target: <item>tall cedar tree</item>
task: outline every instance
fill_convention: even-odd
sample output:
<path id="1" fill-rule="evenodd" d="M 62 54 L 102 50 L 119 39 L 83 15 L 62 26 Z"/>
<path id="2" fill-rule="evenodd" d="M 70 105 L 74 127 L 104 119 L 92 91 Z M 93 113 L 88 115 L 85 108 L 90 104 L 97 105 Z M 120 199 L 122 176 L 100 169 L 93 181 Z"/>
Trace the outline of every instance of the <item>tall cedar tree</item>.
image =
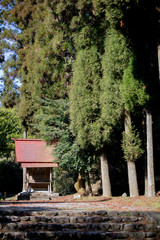
<path id="1" fill-rule="evenodd" d="M 140 143 L 139 136 L 133 129 L 131 118 L 131 113 L 133 114 L 137 106 L 144 107 L 148 99 L 148 97 L 145 91 L 144 79 L 138 78 L 136 76 L 137 74 L 135 65 L 130 63 L 132 57 L 136 58 L 136 62 L 139 57 L 137 54 L 137 46 L 143 39 L 133 39 L 130 34 L 135 26 L 132 19 L 129 25 L 126 21 L 125 23 L 126 17 L 130 13 L 135 11 L 137 4 L 127 4 L 128 6 L 125 10 L 125 0 L 122 4 L 120 1 L 117 5 L 119 11 L 115 16 L 114 2 L 107 6 L 107 13 L 106 15 L 110 23 L 110 29 L 109 36 L 106 35 L 105 53 L 103 61 L 104 71 L 105 75 L 102 76 L 109 80 L 105 81 L 103 80 L 104 93 L 102 96 L 102 102 L 103 104 L 102 113 L 105 119 L 106 118 L 113 124 L 115 124 L 120 116 L 120 115 L 124 114 L 125 124 L 125 136 L 128 142 L 130 138 L 130 144 L 124 144 L 124 138 L 123 141 L 123 147 L 126 160 L 126 152 L 130 152 L 127 163 L 128 167 L 128 171 L 130 191 L 130 195 L 134 196 L 138 195 L 138 188 L 136 178 L 136 174 L 135 165 L 134 161 L 140 156 L 142 152 L 140 147 Z M 114 98 L 110 97 L 109 91 L 114 91 Z M 142 61 L 139 69 L 140 73 L 143 69 Z M 108 94 L 104 91 L 108 89 Z M 140 9 L 142 14 L 142 9 Z M 136 53 L 136 56 L 133 54 Z"/>
<path id="2" fill-rule="evenodd" d="M 88 1 L 88 3 L 84 3 L 84 1 L 81 1 L 81 5 L 79 1 L 80 12 L 83 19 L 83 27 L 75 34 L 74 39 L 76 51 L 76 59 L 74 63 L 73 70 L 73 78 L 71 83 L 70 94 L 70 107 L 71 127 L 78 141 L 82 148 L 86 149 L 92 147 L 101 152 L 101 158 L 102 184 L 103 192 L 103 196 L 111 196 L 111 190 L 108 166 L 102 133 L 102 127 L 100 115 L 100 88 L 101 68 L 100 57 L 103 50 L 103 38 L 106 25 L 104 23 L 103 18 L 99 19 L 99 16 L 104 14 L 100 4 L 96 1 Z M 85 13 L 88 6 L 88 14 Z"/>
<path id="3" fill-rule="evenodd" d="M 18 56 L 19 76 L 21 80 L 22 86 L 20 90 L 21 94 L 21 101 L 19 107 L 19 116 L 24 127 L 31 127 L 34 121 L 34 117 L 39 108 L 40 102 L 39 100 L 48 97 L 52 99 L 63 98 L 67 97 L 68 86 L 68 82 L 70 78 L 72 57 L 73 53 L 74 53 L 71 39 L 67 20 L 69 21 L 74 12 L 74 4 L 71 0 L 64 4 L 60 1 L 59 2 L 41 1 L 29 1 L 25 0 L 22 2 L 12 2 L 1 1 L 1 5 L 5 7 L 2 16 L 3 21 L 13 22 L 20 30 L 18 34 L 9 29 L 12 33 L 11 36 L 11 40 L 15 39 L 18 45 L 16 50 L 18 51 Z M 4 33 L 1 37 L 4 38 Z"/>
<path id="4" fill-rule="evenodd" d="M 73 77 L 70 92 L 70 105 L 71 125 L 72 129 L 77 137 L 78 141 L 83 148 L 89 148 L 89 146 L 94 146 L 94 148 L 101 151 L 101 164 L 102 178 L 103 196 L 111 196 L 111 188 L 110 183 L 109 172 L 105 150 L 103 149 L 104 143 L 102 137 L 102 130 L 100 114 L 100 72 L 101 68 L 97 50 L 96 46 L 92 46 L 89 48 L 83 49 L 78 52 L 76 60 L 74 64 L 73 73 Z"/>
<path id="5" fill-rule="evenodd" d="M 139 67 L 139 72 L 142 72 L 142 76 L 144 80 L 147 91 L 150 97 L 150 100 L 146 106 L 147 111 L 146 112 L 146 119 L 152 118 L 152 113 L 154 113 L 156 104 L 155 96 L 158 89 L 157 58 L 157 53 L 156 34 L 158 31 L 157 26 L 156 11 L 156 7 L 157 1 L 142 1 L 137 2 L 139 3 L 133 7 L 126 16 L 126 24 L 128 28 L 128 34 L 131 40 L 135 47 L 135 51 L 138 62 Z M 153 163 L 154 162 L 153 155 L 153 148 L 152 131 L 152 120 L 148 121 L 147 119 L 146 123 L 146 127 L 147 131 L 146 130 L 147 139 L 150 139 L 152 141 L 147 141 L 146 147 L 147 151 L 147 169 L 148 175 L 147 173 L 148 187 L 148 196 L 155 196 L 154 172 Z M 136 21 L 133 21 L 132 18 L 135 14 L 137 14 Z M 145 192 L 147 195 L 147 188 Z M 156 112 L 157 115 L 157 109 Z"/>
<path id="6" fill-rule="evenodd" d="M 22 95 L 22 99 L 20 107 L 20 117 L 25 120 L 27 115 L 29 114 L 28 119 L 33 121 L 35 115 L 39 108 L 40 103 L 40 99 L 44 99 L 47 97 L 53 99 L 63 98 L 67 96 L 67 89 L 68 83 L 70 76 L 69 71 L 70 67 L 69 58 L 69 53 L 70 43 L 65 40 L 66 36 L 65 28 L 66 28 L 65 24 L 60 21 L 60 16 L 57 16 L 55 6 L 48 1 L 44 1 L 35 5 L 35 12 L 30 19 L 30 24 L 22 34 L 22 38 L 26 41 L 26 34 L 30 38 L 27 42 L 20 55 L 23 64 L 21 68 L 21 72 L 22 80 L 23 84 L 21 89 Z M 27 101 L 29 102 L 27 109 L 25 108 Z M 32 90 L 30 87 L 32 82 Z M 53 5 L 50 8 L 49 4 Z"/>

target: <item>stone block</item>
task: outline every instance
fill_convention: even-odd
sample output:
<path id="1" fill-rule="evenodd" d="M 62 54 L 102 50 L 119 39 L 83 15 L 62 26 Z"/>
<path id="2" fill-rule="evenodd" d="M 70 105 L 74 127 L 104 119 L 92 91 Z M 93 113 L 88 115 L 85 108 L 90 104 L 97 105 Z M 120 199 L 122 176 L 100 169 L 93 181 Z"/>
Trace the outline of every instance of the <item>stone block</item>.
<path id="1" fill-rule="evenodd" d="M 144 227 L 144 231 L 149 232 L 156 231 L 156 227 L 152 224 L 145 224 Z"/>
<path id="2" fill-rule="evenodd" d="M 123 232 L 113 232 L 112 234 L 112 238 L 115 239 L 115 238 L 120 239 L 125 239 L 129 237 L 129 233 L 125 231 Z"/>
<path id="3" fill-rule="evenodd" d="M 109 211 L 108 210 L 107 215 L 111 217 L 115 217 L 120 215 L 120 212 L 116 211 Z"/>
<path id="4" fill-rule="evenodd" d="M 130 223 L 133 222 L 138 222 L 139 220 L 139 218 L 134 216 L 128 216 L 120 218 L 122 219 L 122 222 Z"/>
<path id="5" fill-rule="evenodd" d="M 62 211 L 62 210 L 58 212 L 58 215 L 61 216 L 69 216 L 68 212 L 66 211 Z"/>
<path id="6" fill-rule="evenodd" d="M 103 210 L 97 210 L 99 211 L 95 211 L 95 215 L 106 216 L 107 215 L 107 211 Z"/>
<path id="7" fill-rule="evenodd" d="M 13 231 L 14 233 L 15 229 L 16 231 L 18 227 L 17 223 L 8 223 L 5 227 L 5 229 L 9 231 Z"/>
<path id="8" fill-rule="evenodd" d="M 110 223 L 101 223 L 101 230 L 104 231 L 108 231 L 110 227 Z"/>
<path id="9" fill-rule="evenodd" d="M 25 240 L 27 236 L 27 233 L 23 232 L 7 232 L 3 235 L 3 239 L 6 239 L 4 240 L 8 239 L 21 240 Z"/>
<path id="10" fill-rule="evenodd" d="M 37 222 L 41 221 L 41 217 L 37 216 L 30 216 L 30 221 L 35 222 Z"/>
<path id="11" fill-rule="evenodd" d="M 57 231 L 62 229 L 62 225 L 60 224 L 48 224 L 48 230 L 51 231 Z"/>
<path id="12" fill-rule="evenodd" d="M 87 215 L 90 217 L 91 217 L 95 216 L 95 212 L 93 211 L 89 211 Z"/>
<path id="13" fill-rule="evenodd" d="M 132 239 L 137 239 L 141 240 L 145 238 L 145 233 L 143 232 L 129 232 L 129 237 Z"/>
<path id="14" fill-rule="evenodd" d="M 131 224 L 125 224 L 124 227 L 124 231 L 133 232 L 131 231 L 136 231 L 136 227 L 135 224 L 129 223 Z"/>
<path id="15" fill-rule="evenodd" d="M 154 232 L 145 232 L 145 238 L 151 238 L 156 237 L 156 233 Z"/>
<path id="16" fill-rule="evenodd" d="M 69 218 L 70 222 L 71 223 L 76 223 L 76 217 L 71 217 Z"/>
<path id="17" fill-rule="evenodd" d="M 121 225 L 116 223 L 109 223 L 109 229 L 107 230 L 112 231 L 117 231 L 121 230 Z"/>
<path id="18" fill-rule="evenodd" d="M 55 217 L 53 218 L 52 219 L 53 224 L 54 223 L 58 223 L 62 224 L 65 223 L 69 223 L 70 221 L 71 220 L 67 217 L 68 218 L 64 217 Z"/>
<path id="19" fill-rule="evenodd" d="M 76 220 L 77 223 L 84 223 L 85 221 L 85 217 L 77 217 Z"/>
<path id="20" fill-rule="evenodd" d="M 17 216 L 11 216 L 10 219 L 12 222 L 20 222 L 21 221 L 19 217 Z"/>
<path id="21" fill-rule="evenodd" d="M 28 223 L 20 223 L 17 225 L 17 229 L 20 231 L 24 231 L 27 230 L 31 228 L 31 225 Z"/>
<path id="22" fill-rule="evenodd" d="M 20 218 L 22 222 L 23 221 L 30 221 L 30 216 L 24 216 Z"/>
<path id="23" fill-rule="evenodd" d="M 123 222 L 123 218 L 121 217 L 115 216 L 111 218 L 108 220 L 112 220 L 114 222 L 118 223 Z"/>

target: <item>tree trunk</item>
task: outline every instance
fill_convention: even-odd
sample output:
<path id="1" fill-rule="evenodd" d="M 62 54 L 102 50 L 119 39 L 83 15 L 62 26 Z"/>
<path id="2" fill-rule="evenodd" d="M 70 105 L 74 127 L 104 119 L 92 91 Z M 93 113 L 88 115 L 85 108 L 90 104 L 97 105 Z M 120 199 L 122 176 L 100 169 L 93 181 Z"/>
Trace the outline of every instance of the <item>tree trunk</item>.
<path id="1" fill-rule="evenodd" d="M 147 160 L 145 156 L 145 170 L 144 168 L 145 172 L 145 180 L 144 178 L 145 184 L 145 196 L 148 196 L 148 180 L 147 167 Z"/>
<path id="2" fill-rule="evenodd" d="M 139 195 L 138 192 L 138 187 L 137 178 L 136 169 L 135 162 L 133 161 L 127 161 L 128 171 L 129 187 L 130 197 L 137 197 Z"/>
<path id="3" fill-rule="evenodd" d="M 148 194 L 148 184 L 147 169 L 147 158 L 146 143 L 147 142 L 146 135 L 146 111 L 144 108 L 143 113 L 142 127 L 143 133 L 143 140 L 144 146 L 143 146 L 145 150 L 144 159 L 144 185 L 145 183 L 144 188 L 144 193 L 146 197 Z"/>
<path id="4" fill-rule="evenodd" d="M 106 197 L 111 197 L 112 193 L 111 195 L 111 186 L 109 174 L 109 170 L 107 158 L 106 154 L 106 150 L 102 150 L 101 153 L 100 157 L 101 163 L 101 168 L 102 182 L 103 196 Z"/>
<path id="5" fill-rule="evenodd" d="M 57 169 L 54 168 L 53 171 L 53 192 L 55 192 L 56 194 L 57 190 L 57 183 L 56 185 L 57 182 L 56 181 L 58 177 L 57 174 Z"/>
<path id="6" fill-rule="evenodd" d="M 137 197 L 139 195 L 138 192 L 138 187 L 137 178 L 135 162 L 130 160 L 130 158 L 127 162 L 128 169 L 128 173 L 129 187 L 130 197 Z M 125 111 L 125 120 L 124 118 L 125 126 L 125 133 L 128 134 L 129 134 L 129 129 L 131 125 L 131 117 L 129 112 L 127 111 Z"/>
<path id="7" fill-rule="evenodd" d="M 146 120 L 147 136 L 147 168 L 148 184 L 148 197 L 156 196 L 155 195 L 155 188 L 154 171 L 154 167 L 153 150 L 153 143 L 152 126 L 152 117 L 151 113 L 147 110 L 146 111 Z"/>

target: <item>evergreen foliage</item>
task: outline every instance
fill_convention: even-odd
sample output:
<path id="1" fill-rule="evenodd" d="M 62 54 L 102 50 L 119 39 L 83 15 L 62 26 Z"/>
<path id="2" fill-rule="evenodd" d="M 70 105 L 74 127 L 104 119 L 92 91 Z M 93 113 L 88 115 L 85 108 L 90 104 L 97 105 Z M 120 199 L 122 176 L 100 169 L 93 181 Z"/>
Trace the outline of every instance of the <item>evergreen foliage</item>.
<path id="1" fill-rule="evenodd" d="M 52 144 L 53 141 L 57 141 L 58 140 L 64 136 L 66 131 L 68 132 L 69 130 L 69 118 L 68 111 L 69 105 L 67 100 L 60 99 L 56 100 L 44 99 L 46 100 L 41 100 L 42 105 L 43 104 L 41 108 L 41 111 L 36 117 L 38 124 L 34 127 L 39 128 L 39 133 L 42 138 L 47 142 L 51 144 Z"/>
<path id="2" fill-rule="evenodd" d="M 104 137 L 108 136 L 112 132 L 111 129 L 114 129 L 119 124 L 122 117 L 123 117 L 124 111 L 135 112 L 138 106 L 144 107 L 149 99 L 149 97 L 146 92 L 146 88 L 144 84 L 142 79 L 135 79 L 136 72 L 135 63 L 135 58 L 133 58 L 133 53 L 134 49 L 129 40 L 129 39 L 124 36 L 121 31 L 114 29 L 116 28 L 111 27 L 107 32 L 106 36 L 105 45 L 105 52 L 102 60 L 103 72 L 103 76 L 101 82 L 101 95 L 102 117 L 104 123 L 106 121 L 108 125 L 108 129 L 106 126 L 104 133 Z"/>
<path id="3" fill-rule="evenodd" d="M 8 109 L 0 108 L 0 158 L 6 157 L 7 158 L 14 160 L 14 153 L 13 155 L 14 147 L 14 143 L 12 139 L 13 138 L 18 138 L 22 136 L 22 129 L 19 123 L 19 121 L 16 115 L 16 111 L 14 109 L 12 110 Z"/>
<path id="4" fill-rule="evenodd" d="M 1 4 L 5 10 L 2 13 L 2 21 L 15 24 L 15 28 L 20 29 L 18 33 L 12 31 L 12 27 L 8 29 L 6 28 L 0 38 L 4 39 L 7 35 L 5 33 L 10 32 L 10 40 L 16 42 L 15 46 L 18 56 L 16 63 L 18 67 L 18 72 L 22 84 L 20 91 L 22 95 L 19 107 L 19 116 L 25 128 L 31 128 L 33 122 L 34 124 L 34 117 L 39 108 L 39 100 L 48 97 L 52 99 L 63 98 L 67 96 L 68 86 L 68 82 L 70 78 L 71 61 L 73 53 L 73 47 L 71 47 L 71 38 L 68 30 L 69 30 L 66 16 L 68 15 L 68 21 L 71 20 L 67 12 L 71 6 L 70 14 L 75 5 L 72 2 L 64 4 L 63 9 L 59 6 L 64 3 L 52 3 L 49 1 L 27 1 L 12 3 L 1 1 Z M 6 10 L 9 5 L 11 6 Z"/>
<path id="5" fill-rule="evenodd" d="M 35 126 L 39 131 L 40 137 L 44 140 L 49 144 L 56 143 L 56 148 L 54 153 L 55 161 L 59 163 L 59 170 L 53 170 L 57 172 L 56 173 L 55 185 L 59 187 L 58 188 L 61 194 L 72 193 L 73 191 L 73 184 L 76 179 L 77 173 L 81 171 L 85 177 L 91 168 L 93 161 L 93 157 L 94 153 L 91 148 L 88 152 L 81 149 L 77 141 L 70 131 L 69 123 L 69 105 L 68 100 L 61 100 L 63 99 L 55 100 L 51 100 L 47 99 L 43 101 L 43 105 L 41 109 L 41 113 L 36 116 L 37 121 L 37 125 Z M 64 177 L 67 179 L 63 182 Z M 60 187 L 60 183 L 62 183 Z"/>
<path id="6" fill-rule="evenodd" d="M 18 103 L 19 99 L 18 85 L 17 84 L 15 80 L 16 76 L 16 72 L 15 67 L 16 69 L 15 62 L 14 56 L 7 61 L 8 62 L 3 62 L 2 65 L 3 71 L 3 75 L 1 78 L 2 88 L 1 86 L 0 93 L 0 97 L 2 104 L 5 108 L 12 108 Z"/>
<path id="7" fill-rule="evenodd" d="M 148 100 L 149 100 L 149 96 L 146 92 L 146 88 L 142 80 L 143 79 L 137 79 L 135 78 L 134 65 L 134 59 L 133 56 L 130 60 L 128 67 L 124 70 L 123 78 L 120 87 L 121 97 L 124 107 L 125 111 L 130 115 L 131 113 L 136 114 L 136 110 L 138 106 L 143 107 L 146 105 Z M 138 132 L 134 129 L 133 124 L 134 123 L 130 123 L 130 126 L 128 126 L 128 131 L 127 133 L 123 132 L 122 148 L 124 153 L 124 156 L 125 160 L 134 161 L 141 157 L 141 156 L 143 152 L 140 137 Z"/>
<path id="8" fill-rule="evenodd" d="M 120 86 L 121 97 L 126 110 L 132 112 L 136 111 L 135 110 L 135 107 L 140 106 L 145 106 L 145 105 L 149 99 L 149 95 L 146 92 L 146 87 L 143 82 L 142 79 L 137 79 L 135 78 L 134 65 L 134 60 L 135 59 L 131 58 L 128 66 L 124 71 L 122 82 Z"/>
<path id="9" fill-rule="evenodd" d="M 118 18 L 112 19 L 114 21 L 110 21 L 110 27 L 108 31 L 108 36 L 106 33 L 105 47 L 105 51 L 102 64 L 103 68 L 103 75 L 101 83 L 102 95 L 101 99 L 102 111 L 102 118 L 105 123 L 105 120 L 108 126 L 110 127 L 106 128 L 105 135 L 106 138 L 111 134 L 113 129 L 119 125 L 122 116 L 124 116 L 125 133 L 123 133 L 122 148 L 124 152 L 124 157 L 128 162 L 128 176 L 129 182 L 130 196 L 138 196 L 138 186 L 137 181 L 135 164 L 132 162 L 142 155 L 142 151 L 139 136 L 133 129 L 132 127 L 130 111 L 136 108 L 137 104 L 138 104 L 144 107 L 148 98 L 147 94 L 146 94 L 144 89 L 144 85 L 140 79 L 135 79 L 134 74 L 131 57 L 133 56 L 135 46 L 132 43 L 130 37 L 125 34 L 129 30 L 126 28 L 120 31 L 120 27 L 123 29 L 124 25 L 123 20 L 117 19 L 125 17 L 122 15 L 121 17 L 121 7 L 117 5 L 119 8 Z M 110 6 L 109 14 L 113 12 L 113 6 Z M 119 26 L 117 20 L 120 21 Z"/>
<path id="10" fill-rule="evenodd" d="M 122 116 L 123 110 L 123 104 L 120 92 L 120 86 L 124 70 L 127 68 L 131 54 L 131 51 L 128 44 L 127 40 L 123 34 L 112 27 L 107 30 L 106 34 L 105 45 L 105 51 L 102 59 L 103 75 L 101 82 L 101 96 L 100 101 L 101 105 L 102 117 L 104 124 L 109 125 L 104 128 L 104 138 L 108 138 L 111 133 L 111 129 L 117 124 Z"/>
<path id="11" fill-rule="evenodd" d="M 139 134 L 132 126 L 131 124 L 129 127 L 129 132 L 126 134 L 124 131 L 123 134 L 122 147 L 124 154 L 124 158 L 127 162 L 129 160 L 131 161 L 135 161 L 141 157 L 144 152 L 142 148 L 142 146 Z"/>
<path id="12" fill-rule="evenodd" d="M 100 109 L 99 104 L 100 92 L 100 88 L 99 84 L 100 80 L 100 68 L 99 55 L 95 46 L 91 46 L 93 47 L 81 50 L 77 53 L 77 57 L 75 63 L 74 63 L 72 84 L 70 90 L 70 105 L 71 127 L 74 133 L 77 137 L 78 141 L 83 148 L 87 148 L 90 144 L 91 145 L 98 149 L 101 145 L 101 137 L 99 133 L 101 125 L 100 120 Z"/>

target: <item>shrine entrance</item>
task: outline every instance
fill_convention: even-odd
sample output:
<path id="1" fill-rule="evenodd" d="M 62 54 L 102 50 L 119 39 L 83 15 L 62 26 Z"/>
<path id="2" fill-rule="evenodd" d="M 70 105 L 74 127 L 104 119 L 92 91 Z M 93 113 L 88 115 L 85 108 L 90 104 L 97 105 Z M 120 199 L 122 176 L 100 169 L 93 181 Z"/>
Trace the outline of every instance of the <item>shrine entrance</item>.
<path id="1" fill-rule="evenodd" d="M 52 175 L 52 168 L 27 168 L 26 180 L 27 186 L 27 191 L 31 191 L 29 192 L 36 191 L 45 191 L 52 192 L 52 180 L 53 182 Z"/>
<path id="2" fill-rule="evenodd" d="M 52 183 L 53 185 L 53 169 L 54 167 L 58 167 L 58 164 L 53 162 L 54 158 L 53 154 L 55 148 L 55 144 L 48 146 L 45 142 L 40 139 L 16 139 L 15 141 L 15 145 L 16 161 L 21 163 L 21 165 L 23 169 L 23 188 L 22 192 L 27 192 L 44 191 L 50 193 L 52 193 L 53 188 Z"/>

